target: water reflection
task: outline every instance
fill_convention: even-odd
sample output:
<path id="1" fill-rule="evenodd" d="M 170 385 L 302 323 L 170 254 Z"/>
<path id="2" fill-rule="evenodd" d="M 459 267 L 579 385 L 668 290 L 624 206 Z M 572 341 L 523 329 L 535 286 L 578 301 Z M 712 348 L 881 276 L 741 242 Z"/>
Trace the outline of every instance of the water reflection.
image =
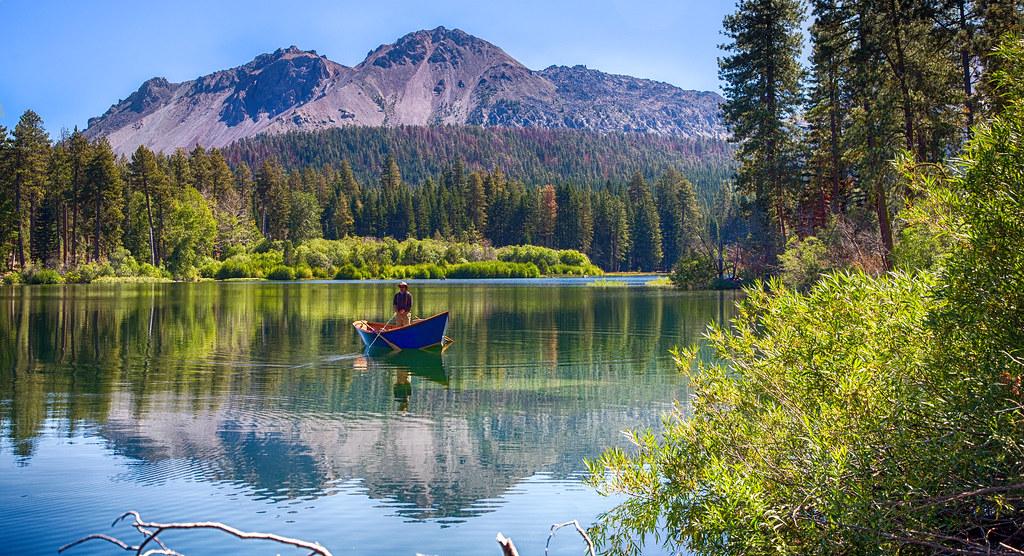
<path id="1" fill-rule="evenodd" d="M 469 284 L 418 286 L 418 313 L 452 310 L 450 334 L 459 340 L 446 354 L 413 352 L 367 357 L 349 323 L 384 313 L 392 293 L 386 287 L 355 284 L 172 284 L 168 285 L 8 288 L 0 290 L 0 411 L 0 463 L 9 457 L 23 467 L 17 480 L 33 482 L 32 461 L 41 439 L 99 438 L 113 455 L 134 462 L 126 467 L 110 458 L 111 482 L 127 481 L 150 489 L 182 479 L 199 483 L 243 485 L 251 498 L 277 504 L 332 496 L 356 480 L 367 497 L 386 502 L 386 513 L 448 525 L 490 512 L 516 482 L 542 473 L 556 480 L 577 480 L 582 460 L 621 440 L 621 429 L 655 424 L 674 399 L 685 395 L 685 384 L 672 367 L 666 350 L 697 338 L 709 321 L 729 318 L 733 297 L 649 289 L 612 289 Z M 237 510 L 229 500 L 211 500 L 207 515 L 229 521 Z M 79 502 L 111 501 L 105 489 L 96 489 Z M 539 523 L 538 535 L 551 524 Z"/>

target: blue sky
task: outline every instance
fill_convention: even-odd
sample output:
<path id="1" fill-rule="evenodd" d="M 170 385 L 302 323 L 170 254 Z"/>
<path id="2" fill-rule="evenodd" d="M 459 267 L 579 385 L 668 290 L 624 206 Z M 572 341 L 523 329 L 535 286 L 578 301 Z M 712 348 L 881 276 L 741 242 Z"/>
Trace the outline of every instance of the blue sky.
<path id="1" fill-rule="evenodd" d="M 661 80 L 689 89 L 719 90 L 716 61 L 722 17 L 734 8 L 733 0 L 571 0 L 473 1 L 429 0 L 246 2 L 176 0 L 164 2 L 92 0 L 88 1 L 0 0 L 0 35 L 4 42 L 0 64 L 0 124 L 12 128 L 25 108 L 38 111 L 52 135 L 76 125 L 84 129 L 88 118 L 101 114 L 152 76 L 181 81 L 248 62 L 257 55 L 293 44 L 305 49 L 314 49 L 337 62 L 351 66 L 361 61 L 369 50 L 414 30 L 454 26 L 495 44 L 532 69 L 558 65 L 584 64 L 599 70 Z"/>

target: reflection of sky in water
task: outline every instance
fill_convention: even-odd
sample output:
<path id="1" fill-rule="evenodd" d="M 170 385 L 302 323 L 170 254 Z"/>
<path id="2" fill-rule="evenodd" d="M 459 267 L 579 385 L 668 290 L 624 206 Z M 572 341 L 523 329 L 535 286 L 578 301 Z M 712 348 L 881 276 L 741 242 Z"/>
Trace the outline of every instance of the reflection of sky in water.
<path id="1" fill-rule="evenodd" d="M 390 290 L 363 284 L 204 284 L 130 287 L 111 292 L 100 288 L 0 289 L 0 330 L 16 339 L 0 349 L 0 515 L 0 544 L 27 552 L 48 552 L 76 535 L 103 530 L 123 510 L 135 508 L 154 521 L 217 519 L 245 529 L 264 530 L 321 541 L 338 554 L 490 554 L 497 530 L 513 537 L 524 554 L 542 552 L 549 524 L 575 518 L 587 523 L 614 504 L 581 484 L 582 460 L 622 441 L 622 428 L 656 423 L 686 389 L 666 351 L 673 345 L 695 339 L 707 321 L 723 318 L 731 298 L 654 289 L 447 284 L 414 287 L 421 313 L 450 307 L 456 345 L 443 356 L 414 353 L 364 358 L 349 323 L 369 307 L 386 307 Z M 234 547 L 227 538 L 178 534 L 175 548 Z M 567 555 L 582 550 L 570 531 L 555 539 Z M 107 553 L 99 544 L 77 553 Z"/>

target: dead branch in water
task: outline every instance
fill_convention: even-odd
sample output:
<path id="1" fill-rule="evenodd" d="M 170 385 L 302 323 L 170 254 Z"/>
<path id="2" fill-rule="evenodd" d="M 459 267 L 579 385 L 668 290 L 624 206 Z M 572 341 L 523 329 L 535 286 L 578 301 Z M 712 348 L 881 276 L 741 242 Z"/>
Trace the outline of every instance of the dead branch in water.
<path id="1" fill-rule="evenodd" d="M 547 556 L 549 552 L 550 542 L 557 531 L 562 528 L 573 525 L 577 531 L 586 543 L 588 548 L 588 552 L 590 556 L 595 556 L 595 547 L 592 540 L 576 519 L 568 522 L 554 524 L 551 526 L 550 531 L 545 547 L 544 554 Z M 504 556 L 520 556 L 511 538 L 505 536 L 499 532 L 496 537 L 496 540 L 501 547 Z"/>
<path id="2" fill-rule="evenodd" d="M 181 556 L 181 554 L 168 548 L 157 536 L 168 530 L 206 529 L 218 530 L 244 540 L 263 540 L 309 550 L 309 556 L 333 556 L 330 551 L 318 543 L 276 535 L 269 533 L 245 532 L 219 522 L 179 522 L 165 523 L 144 521 L 137 511 L 128 511 L 117 518 L 111 525 L 113 527 L 130 515 L 133 519 L 131 525 L 144 537 L 140 545 L 131 545 L 111 536 L 100 534 L 89 535 L 58 548 L 59 553 L 90 540 L 102 540 L 113 544 L 126 551 L 133 552 L 138 556 L 160 555 Z M 146 551 L 143 550 L 152 543 L 160 547 Z"/>
<path id="3" fill-rule="evenodd" d="M 573 520 L 567 522 L 551 525 L 550 532 L 545 547 L 545 556 L 547 556 L 550 543 L 557 530 L 570 525 L 573 525 L 579 534 L 587 544 L 588 548 L 588 552 L 590 556 L 595 556 L 595 547 L 592 540 L 577 520 Z"/>

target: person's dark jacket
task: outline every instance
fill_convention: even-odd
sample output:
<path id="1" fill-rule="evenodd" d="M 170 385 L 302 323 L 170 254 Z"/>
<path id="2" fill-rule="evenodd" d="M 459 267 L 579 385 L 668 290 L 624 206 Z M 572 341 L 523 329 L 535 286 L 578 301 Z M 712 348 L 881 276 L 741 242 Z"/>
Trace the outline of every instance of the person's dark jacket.
<path id="1" fill-rule="evenodd" d="M 396 311 L 411 311 L 413 300 L 412 294 L 408 291 L 404 292 L 399 291 L 395 294 L 393 302 Z"/>

